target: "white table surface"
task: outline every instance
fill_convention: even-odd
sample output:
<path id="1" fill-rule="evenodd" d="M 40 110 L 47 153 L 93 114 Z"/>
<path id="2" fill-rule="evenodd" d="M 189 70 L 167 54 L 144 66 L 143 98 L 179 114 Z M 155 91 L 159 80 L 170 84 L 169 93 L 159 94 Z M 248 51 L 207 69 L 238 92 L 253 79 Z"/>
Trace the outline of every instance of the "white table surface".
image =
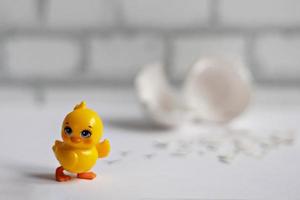
<path id="1" fill-rule="evenodd" d="M 215 132 L 221 132 L 226 129 L 209 125 L 193 125 L 185 124 L 173 130 L 164 130 L 152 127 L 143 117 L 132 90 L 122 89 L 58 89 L 54 88 L 46 92 L 46 104 L 37 104 L 33 102 L 31 96 L 24 91 L 15 92 L 8 92 L 13 98 L 8 98 L 5 92 L 0 92 L 1 100 L 0 111 L 1 130 L 0 149 L 0 199 L 133 199 L 300 199 L 300 146 L 297 139 L 300 121 L 300 94 L 298 89 L 259 89 L 253 103 L 244 114 L 230 125 L 230 129 L 242 134 L 247 133 L 259 138 L 274 133 L 286 134 L 295 133 L 295 141 L 291 144 L 281 145 L 272 149 L 261 157 L 250 156 L 242 153 L 238 155 L 229 163 L 220 162 L 218 158 L 219 150 L 201 150 L 202 146 L 194 143 L 187 146 L 190 150 L 182 155 L 175 155 L 171 147 L 178 141 L 186 141 L 190 143 L 197 140 L 203 134 L 209 133 L 214 137 Z M 93 170 L 97 173 L 97 177 L 94 181 L 79 180 L 75 179 L 65 183 L 59 183 L 54 180 L 54 172 L 58 164 L 52 152 L 51 147 L 55 139 L 60 139 L 60 127 L 65 114 L 71 110 L 75 104 L 83 99 L 87 101 L 88 106 L 96 110 L 102 117 L 105 123 L 105 138 L 111 139 L 112 149 L 111 155 L 107 159 L 99 160 Z M 157 140 L 164 142 L 159 148 L 155 145 Z"/>

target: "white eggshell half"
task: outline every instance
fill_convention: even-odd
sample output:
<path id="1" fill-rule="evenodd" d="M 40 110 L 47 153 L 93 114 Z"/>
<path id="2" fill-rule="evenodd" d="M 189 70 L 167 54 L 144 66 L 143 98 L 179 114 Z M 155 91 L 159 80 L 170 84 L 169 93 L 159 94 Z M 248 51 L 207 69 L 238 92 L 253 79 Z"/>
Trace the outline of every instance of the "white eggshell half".
<path id="1" fill-rule="evenodd" d="M 137 93 L 138 98 L 143 106 L 145 111 L 149 118 L 157 124 L 166 127 L 172 127 L 178 125 L 181 117 L 180 113 L 179 104 L 177 98 L 173 89 L 168 82 L 162 67 L 160 64 L 151 64 L 153 65 L 148 65 L 143 68 L 136 77 L 135 82 L 135 86 Z"/>
<path id="2" fill-rule="evenodd" d="M 242 113 L 249 103 L 251 95 L 251 78 L 250 73 L 246 67 L 242 64 L 240 62 L 227 60 L 222 58 L 204 58 L 195 63 L 191 68 L 185 80 L 183 88 L 183 96 L 186 108 L 187 108 L 189 113 L 198 119 L 216 122 L 228 122 Z"/>

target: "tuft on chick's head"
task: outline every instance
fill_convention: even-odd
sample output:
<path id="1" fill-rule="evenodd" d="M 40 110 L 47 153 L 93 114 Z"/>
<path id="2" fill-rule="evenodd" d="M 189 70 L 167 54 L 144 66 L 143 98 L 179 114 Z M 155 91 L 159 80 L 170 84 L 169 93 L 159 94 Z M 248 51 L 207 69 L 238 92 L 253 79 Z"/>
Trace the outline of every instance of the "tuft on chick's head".
<path id="1" fill-rule="evenodd" d="M 68 114 L 63 121 L 61 134 L 64 142 L 73 147 L 80 148 L 89 148 L 97 144 L 101 138 L 103 134 L 103 124 L 100 118 L 96 112 L 86 107 L 86 103 L 84 101 L 79 104 L 75 106 L 73 111 Z"/>

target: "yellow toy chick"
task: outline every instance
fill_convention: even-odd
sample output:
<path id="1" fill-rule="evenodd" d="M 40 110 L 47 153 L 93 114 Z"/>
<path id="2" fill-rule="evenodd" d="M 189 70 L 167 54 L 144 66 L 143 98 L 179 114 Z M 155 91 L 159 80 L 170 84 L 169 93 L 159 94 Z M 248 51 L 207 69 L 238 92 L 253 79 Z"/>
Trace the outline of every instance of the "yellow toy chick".
<path id="1" fill-rule="evenodd" d="M 103 126 L 102 122 L 100 118 L 96 112 L 92 110 L 87 108 L 85 102 L 81 102 L 80 104 L 75 106 L 74 110 L 66 116 L 63 122 L 61 134 L 63 141 L 64 142 L 56 140 L 54 145 L 52 148 L 56 157 L 59 162 L 61 166 L 57 168 L 55 176 L 57 181 L 67 181 L 71 179 L 71 176 L 64 174 L 63 170 L 73 173 L 77 173 L 77 178 L 86 179 L 90 180 L 95 178 L 96 174 L 89 171 L 95 164 L 98 158 L 102 158 L 108 156 L 110 149 L 110 142 L 106 139 L 100 143 L 99 142 L 102 137 L 103 133 Z"/>

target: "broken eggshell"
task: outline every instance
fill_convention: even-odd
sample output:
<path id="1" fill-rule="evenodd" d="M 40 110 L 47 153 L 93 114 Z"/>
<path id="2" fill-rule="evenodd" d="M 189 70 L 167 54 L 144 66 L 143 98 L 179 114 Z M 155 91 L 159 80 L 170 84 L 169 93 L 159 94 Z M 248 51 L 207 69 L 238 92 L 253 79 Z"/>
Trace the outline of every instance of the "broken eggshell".
<path id="1" fill-rule="evenodd" d="M 175 92 L 168 82 L 162 67 L 160 64 L 151 64 L 146 66 L 140 71 L 136 77 L 135 82 L 135 86 L 138 98 L 143 106 L 145 112 L 150 119 L 158 125 L 165 127 L 173 127 L 180 124 L 181 118 L 181 112 L 182 110 Z"/>
<path id="2" fill-rule="evenodd" d="M 204 58 L 195 63 L 191 68 L 186 77 L 183 88 L 183 96 L 186 108 L 190 116 L 191 115 L 197 119 L 216 122 L 228 122 L 242 113 L 249 103 L 251 95 L 251 78 L 250 73 L 246 67 L 241 63 L 237 61 L 232 61 L 221 58 Z"/>

